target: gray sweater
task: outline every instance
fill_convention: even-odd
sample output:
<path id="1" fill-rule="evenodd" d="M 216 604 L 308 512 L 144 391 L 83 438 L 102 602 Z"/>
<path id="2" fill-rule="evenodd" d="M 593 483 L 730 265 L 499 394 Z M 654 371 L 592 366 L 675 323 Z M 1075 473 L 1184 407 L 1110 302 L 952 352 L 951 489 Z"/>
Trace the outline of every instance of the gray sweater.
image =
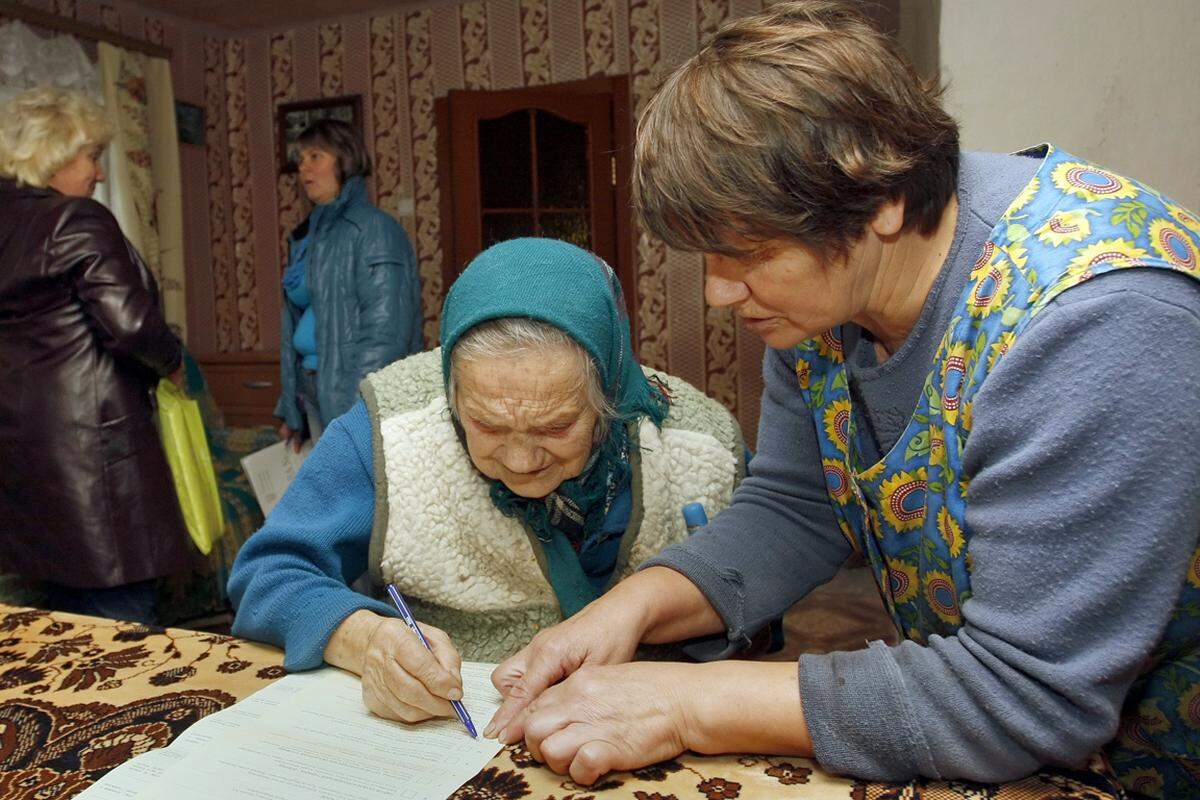
<path id="1" fill-rule="evenodd" d="M 830 771 L 883 780 L 929 777 L 1000 781 L 1024 776 L 1042 764 L 1077 765 L 1115 735 L 1123 699 L 1173 612 L 1200 529 L 1200 421 L 1194 407 L 1200 385 L 1200 283 L 1181 275 L 1150 269 L 1110 273 L 1061 293 L 1029 326 L 978 392 L 963 464 L 973 478 L 967 494 L 973 596 L 963 604 L 964 626 L 953 636 L 889 647 L 876 641 L 857 651 L 800 657 L 802 705 L 819 762 Z M 813 422 L 796 385 L 794 351 L 767 350 L 764 362 L 765 384 L 756 456 L 730 507 L 702 531 L 647 563 L 672 567 L 696 583 L 726 623 L 727 633 L 714 649 L 724 655 L 835 573 L 851 550 L 837 527 L 824 482 Z M 960 211 L 953 247 L 916 325 L 901 349 L 879 366 L 866 331 L 845 331 L 851 379 L 881 453 L 891 448 L 906 424 L 975 259 L 1004 209 L 1037 168 L 1037 159 L 991 154 L 964 154 L 958 192 Z"/>

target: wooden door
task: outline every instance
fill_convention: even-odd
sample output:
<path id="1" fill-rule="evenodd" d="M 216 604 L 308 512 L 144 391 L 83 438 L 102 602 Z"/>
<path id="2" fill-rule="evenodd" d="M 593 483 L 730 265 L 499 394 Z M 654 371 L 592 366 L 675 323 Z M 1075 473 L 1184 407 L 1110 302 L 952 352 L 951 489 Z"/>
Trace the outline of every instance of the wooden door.
<path id="1" fill-rule="evenodd" d="M 544 91 L 483 92 L 459 102 L 451 96 L 452 172 L 454 187 L 455 260 L 461 268 L 477 253 L 494 243 L 518 236 L 544 236 L 564 239 L 596 252 L 612 264 L 616 254 L 613 204 L 612 119 L 608 103 L 597 103 L 587 96 Z"/>
<path id="2" fill-rule="evenodd" d="M 622 286 L 632 325 L 636 327 L 635 252 L 630 196 L 633 132 L 628 76 L 613 76 L 521 89 L 493 91 L 452 91 L 435 101 L 444 282 L 448 288 L 468 262 L 489 244 L 516 236 L 537 235 L 566 239 L 596 252 L 614 268 Z"/>
<path id="3" fill-rule="evenodd" d="M 628 170 L 632 140 L 628 109 L 628 81 L 623 76 L 514 90 L 490 91 L 453 91 L 438 105 L 440 191 L 442 195 L 444 275 L 448 284 L 477 253 L 493 243 L 518 236 L 544 236 L 564 239 L 596 252 L 615 269 L 631 302 L 632 255 L 629 239 Z"/>

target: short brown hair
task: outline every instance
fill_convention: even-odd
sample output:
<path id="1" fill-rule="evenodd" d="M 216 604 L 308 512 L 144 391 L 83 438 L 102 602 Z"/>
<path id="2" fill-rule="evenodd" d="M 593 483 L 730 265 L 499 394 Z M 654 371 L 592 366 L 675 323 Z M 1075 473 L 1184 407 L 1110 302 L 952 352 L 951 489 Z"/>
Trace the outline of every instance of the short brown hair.
<path id="1" fill-rule="evenodd" d="M 884 201 L 904 197 L 906 225 L 927 234 L 934 230 L 956 187 L 959 153 L 958 124 L 940 107 L 940 88 L 920 79 L 890 41 L 846 3 L 833 0 L 801 0 L 776 4 L 763 12 L 726 23 L 709 44 L 670 75 L 647 106 L 639 122 L 634 171 L 634 194 L 643 224 L 666 243 L 682 250 L 744 255 L 729 236 L 753 241 L 787 236 L 822 253 L 843 252 L 858 238 Z"/>
<path id="2" fill-rule="evenodd" d="M 338 167 L 338 176 L 340 183 L 353 176 L 367 176 L 371 174 L 372 162 L 359 132 L 351 125 L 343 121 L 331 119 L 321 119 L 311 124 L 303 130 L 297 140 L 298 146 L 316 148 L 327 152 L 335 156 Z"/>

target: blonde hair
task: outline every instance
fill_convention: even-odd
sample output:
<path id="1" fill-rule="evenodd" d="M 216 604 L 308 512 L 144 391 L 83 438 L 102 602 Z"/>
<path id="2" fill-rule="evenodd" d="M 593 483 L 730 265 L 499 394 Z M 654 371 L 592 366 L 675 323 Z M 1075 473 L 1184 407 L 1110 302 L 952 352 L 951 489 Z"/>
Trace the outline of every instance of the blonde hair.
<path id="1" fill-rule="evenodd" d="M 683 250 L 743 255 L 730 241 L 730 234 L 751 242 L 783 236 L 794 239 L 824 254 L 844 252 L 887 199 L 905 198 L 905 224 L 925 233 L 934 230 L 956 187 L 959 147 L 957 123 L 940 107 L 940 87 L 921 80 L 886 35 L 875 29 L 846 0 L 798 0 L 774 4 L 763 12 L 726 23 L 709 44 L 671 74 L 646 107 L 639 123 L 633 180 L 635 202 L 644 226 L 669 245 Z"/>
<path id="2" fill-rule="evenodd" d="M 45 187 L 57 172 L 72 161 L 85 147 L 106 145 L 112 137 L 112 129 L 102 107 L 81 91 L 44 87 L 38 87 L 21 93 L 7 102 L 0 110 L 0 176 L 15 179 L 18 185 Z"/>

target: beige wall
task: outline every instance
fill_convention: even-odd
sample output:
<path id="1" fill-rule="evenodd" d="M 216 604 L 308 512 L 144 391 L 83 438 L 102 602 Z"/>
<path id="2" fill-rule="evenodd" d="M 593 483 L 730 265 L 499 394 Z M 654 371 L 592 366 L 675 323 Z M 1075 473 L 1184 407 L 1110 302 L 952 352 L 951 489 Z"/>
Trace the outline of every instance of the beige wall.
<path id="1" fill-rule="evenodd" d="M 1049 140 L 1069 152 L 1149 183 L 1194 210 L 1200 205 L 1200 1 L 1183 0 L 947 0 L 941 4 L 917 0 L 906 4 L 901 27 L 920 25 L 940 5 L 939 49 L 942 80 L 948 82 L 947 108 L 961 123 L 966 148 L 1007 151 Z"/>

